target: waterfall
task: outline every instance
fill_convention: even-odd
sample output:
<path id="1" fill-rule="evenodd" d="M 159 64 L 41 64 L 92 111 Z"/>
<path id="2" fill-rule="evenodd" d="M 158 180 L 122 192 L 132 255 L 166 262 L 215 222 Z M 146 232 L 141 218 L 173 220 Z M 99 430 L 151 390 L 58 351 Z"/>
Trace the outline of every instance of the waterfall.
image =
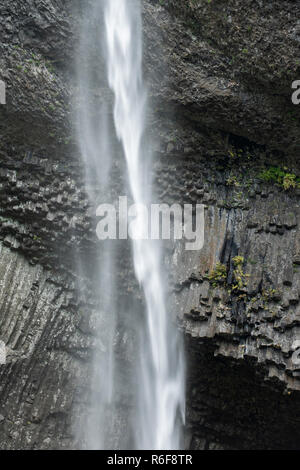
<path id="1" fill-rule="evenodd" d="M 108 83 L 114 97 L 113 117 L 116 136 L 121 144 L 126 163 L 125 168 L 129 191 L 135 205 L 135 219 L 130 226 L 134 272 L 144 299 L 144 311 L 141 316 L 139 339 L 138 360 L 136 366 L 136 408 L 133 414 L 134 444 L 135 449 L 172 450 L 181 448 L 181 429 L 184 418 L 185 386 L 183 350 L 179 335 L 167 307 L 163 266 L 163 252 L 161 244 L 158 240 L 145 239 L 145 229 L 148 225 L 147 213 L 142 208 L 150 206 L 154 189 L 151 176 L 151 154 L 145 143 L 145 135 L 147 104 L 147 94 L 143 79 L 142 67 L 143 59 L 141 6 L 138 0 L 95 0 L 96 5 L 103 7 L 105 40 L 106 48 L 105 57 Z M 85 126 L 79 140 L 86 142 L 82 147 L 86 156 L 88 148 L 93 150 L 88 160 L 89 172 L 97 176 L 101 157 L 101 149 L 93 132 L 95 126 L 88 117 L 89 111 L 85 104 Z M 116 381 L 116 375 L 107 370 L 107 363 L 105 372 L 112 382 Z M 108 399 L 99 390 L 98 400 Z M 114 158 L 113 152 L 106 149 L 106 156 Z M 102 138 L 106 144 L 112 138 L 107 135 Z M 101 369 L 103 364 L 95 360 L 95 367 Z M 115 383 L 109 385 L 110 393 L 114 393 Z M 103 419 L 103 413 L 98 416 L 99 422 Z M 83 34 L 90 34 L 87 27 Z M 127 309 L 126 315 L 131 315 L 130 309 Z M 91 137 L 94 142 L 91 146 Z"/>

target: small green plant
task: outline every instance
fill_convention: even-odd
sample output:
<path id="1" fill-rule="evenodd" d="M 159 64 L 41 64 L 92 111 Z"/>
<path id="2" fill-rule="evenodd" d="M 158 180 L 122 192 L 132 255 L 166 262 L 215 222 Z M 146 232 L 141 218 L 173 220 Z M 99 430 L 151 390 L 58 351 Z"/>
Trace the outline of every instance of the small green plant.
<path id="1" fill-rule="evenodd" d="M 281 297 L 281 296 L 280 292 L 276 289 L 268 288 L 270 289 L 263 289 L 262 292 L 262 298 L 264 301 L 265 302 L 270 302 L 271 300 L 275 300 Z"/>
<path id="2" fill-rule="evenodd" d="M 243 272 L 244 257 L 240 256 L 237 256 L 233 258 L 233 263 L 235 268 L 233 272 L 235 281 L 232 287 L 232 290 L 238 290 L 240 291 L 245 289 L 247 285 L 247 281 L 246 281 L 249 276 Z"/>
<path id="3" fill-rule="evenodd" d="M 283 186 L 285 190 L 287 190 L 291 188 L 296 188 L 297 186 L 296 175 L 294 174 L 286 173 L 283 179 Z"/>
<path id="4" fill-rule="evenodd" d="M 228 276 L 228 272 L 227 267 L 223 264 L 219 262 L 216 265 L 215 269 L 211 271 L 207 278 L 211 284 L 214 289 L 219 286 L 227 288 L 229 294 L 233 294 L 237 296 L 237 298 L 241 300 L 246 297 L 247 279 L 250 277 L 249 274 L 245 274 L 243 271 L 244 257 L 240 256 L 235 256 L 232 261 L 234 266 L 233 277 L 233 281 L 229 284 L 227 280 Z"/>
<path id="5" fill-rule="evenodd" d="M 240 186 L 240 182 L 238 180 L 236 176 L 232 175 L 228 177 L 226 181 L 226 185 L 231 186 L 238 187 Z"/>
<path id="6" fill-rule="evenodd" d="M 229 157 L 232 159 L 237 159 L 242 157 L 243 155 L 243 150 L 241 149 L 237 149 L 231 148 L 229 151 Z"/>
<path id="7" fill-rule="evenodd" d="M 244 257 L 241 256 L 237 256 L 233 258 L 233 262 L 235 266 L 239 266 L 243 264 L 244 262 Z"/>
<path id="8" fill-rule="evenodd" d="M 224 284 L 226 283 L 227 275 L 227 269 L 225 265 L 219 262 L 216 265 L 215 269 L 209 274 L 208 279 L 211 283 L 212 283 L 213 287 L 217 287 L 218 284 Z"/>

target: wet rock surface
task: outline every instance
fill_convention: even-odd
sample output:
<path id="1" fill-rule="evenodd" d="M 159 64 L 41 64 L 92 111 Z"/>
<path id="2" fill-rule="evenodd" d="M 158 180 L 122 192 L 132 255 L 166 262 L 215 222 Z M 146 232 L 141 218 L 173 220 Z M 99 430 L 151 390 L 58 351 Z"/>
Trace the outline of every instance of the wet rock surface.
<path id="1" fill-rule="evenodd" d="M 299 448 L 300 438 L 299 396 L 300 390 L 300 371 L 297 342 L 300 336 L 300 296 L 299 186 L 299 108 L 291 103 L 291 82 L 299 78 L 299 5 L 292 1 L 266 3 L 234 0 L 217 2 L 168 0 L 143 2 L 145 41 L 145 72 L 148 80 L 152 112 L 148 119 L 155 156 L 154 168 L 158 189 L 158 199 L 166 203 L 205 203 L 205 245 L 200 252 L 186 251 L 181 243 L 169 248 L 166 260 L 173 299 L 172 312 L 186 336 L 188 384 L 187 446 L 198 449 Z M 85 274 L 76 277 L 76 257 L 83 257 L 90 268 L 98 250 L 95 232 L 94 208 L 90 207 L 84 185 L 84 176 L 72 121 L 76 106 L 76 90 L 72 76 L 75 46 L 80 25 L 82 2 L 38 1 L 2 2 L 0 77 L 7 84 L 7 106 L 0 106 L 0 338 L 7 346 L 7 365 L 0 365 L 0 447 L 5 449 L 77 447 L 74 419 L 86 410 L 91 371 L 88 360 L 100 343 L 95 332 L 94 317 L 98 302 L 92 280 Z M 122 303 L 133 289 L 127 256 L 120 256 L 119 281 Z M 130 368 L 132 359 L 124 325 L 120 325 L 117 338 L 123 369 Z M 113 163 L 114 180 L 120 181 L 120 160 Z M 99 340 L 105 349 L 105 321 L 104 317 Z M 100 89 L 94 97 L 100 103 L 105 90 Z M 119 186 L 112 189 L 112 201 L 118 196 Z M 127 408 L 126 400 L 121 396 L 120 407 Z M 270 168 L 275 168 L 276 179 L 270 177 Z M 120 419 L 119 434 L 125 429 Z"/>

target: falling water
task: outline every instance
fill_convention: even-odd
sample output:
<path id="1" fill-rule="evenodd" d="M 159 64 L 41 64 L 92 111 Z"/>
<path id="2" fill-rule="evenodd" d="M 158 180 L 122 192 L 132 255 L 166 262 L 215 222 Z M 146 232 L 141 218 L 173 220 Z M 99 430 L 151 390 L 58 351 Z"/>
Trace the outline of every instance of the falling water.
<path id="1" fill-rule="evenodd" d="M 122 143 L 127 163 L 129 184 L 134 202 L 137 206 L 133 237 L 133 250 L 135 274 L 144 292 L 147 312 L 147 340 L 142 343 L 139 400 L 139 408 L 137 428 L 137 447 L 147 449 L 179 449 L 180 430 L 178 424 L 178 413 L 182 413 L 184 400 L 183 387 L 184 381 L 182 359 L 176 339 L 176 332 L 168 318 L 161 272 L 161 256 L 159 248 L 154 241 L 142 239 L 147 223 L 147 215 L 140 207 L 151 202 L 151 192 L 145 190 L 143 143 L 146 99 L 142 76 L 142 55 L 141 14 L 139 2 L 130 0 L 110 0 L 106 3 L 105 20 L 108 51 L 108 68 L 109 84 L 115 95 L 114 117 L 117 136 Z"/>
<path id="2" fill-rule="evenodd" d="M 110 120 L 107 100 L 99 99 L 99 90 L 103 90 L 107 85 L 103 78 L 105 67 L 103 56 L 103 37 L 100 30 L 103 25 L 103 0 L 93 0 L 91 8 L 83 7 L 83 22 L 77 60 L 77 81 L 78 87 L 77 120 L 77 135 L 85 170 L 85 184 L 92 208 L 92 214 L 96 213 L 97 205 L 102 202 L 110 202 L 107 198 L 109 193 L 112 158 L 110 127 Z M 92 278 L 94 293 L 94 302 L 98 307 L 91 320 L 94 325 L 96 345 L 92 361 L 92 374 L 91 393 L 88 402 L 89 410 L 86 416 L 81 417 L 77 426 L 77 436 L 80 447 L 98 450 L 112 447 L 111 438 L 113 423 L 111 416 L 115 413 L 114 383 L 115 379 L 114 344 L 117 317 L 116 294 L 115 249 L 114 244 L 110 242 L 99 248 L 99 252 L 94 256 L 92 261 L 86 258 L 86 254 L 77 256 L 77 268 L 79 281 L 85 277 Z M 85 384 L 80 383 L 81 388 Z"/>
<path id="3" fill-rule="evenodd" d="M 135 433 L 133 446 L 138 449 L 181 449 L 181 427 L 184 419 L 185 383 L 182 345 L 176 327 L 167 308 L 162 265 L 162 248 L 159 241 L 145 240 L 145 229 L 148 225 L 147 214 L 141 208 L 151 204 L 154 189 L 151 180 L 151 154 L 145 143 L 145 119 L 147 108 L 147 95 L 142 72 L 142 28 L 140 0 L 94 0 L 94 9 L 91 14 L 97 19 L 99 14 L 103 15 L 106 50 L 105 57 L 108 83 L 114 95 L 113 121 L 116 135 L 121 144 L 126 163 L 125 171 L 130 193 L 136 208 L 135 222 L 130 224 L 134 272 L 144 299 L 144 311 L 140 316 L 138 361 L 135 373 L 137 388 L 133 393 L 138 397 L 132 425 Z M 86 167 L 87 178 L 91 178 L 101 186 L 106 178 L 115 155 L 113 151 L 113 139 L 109 133 L 109 127 L 101 122 L 95 124 L 95 112 L 83 90 L 83 108 L 80 114 L 78 134 Z M 114 412 L 112 405 L 117 387 L 117 372 L 109 369 L 114 367 L 113 354 L 113 339 L 116 322 L 112 320 L 110 326 L 110 345 L 108 349 L 108 361 L 94 357 L 95 370 L 107 380 L 103 391 L 103 380 L 96 380 L 94 385 L 99 387 L 99 393 L 95 393 L 91 422 L 87 424 L 87 439 L 89 448 L 104 448 L 108 445 L 103 437 L 109 420 L 105 420 L 105 409 Z M 104 265 L 99 270 L 99 276 L 103 278 L 99 293 L 104 295 L 104 309 L 110 305 L 105 285 L 115 286 L 113 263 L 108 259 L 114 252 L 107 251 Z M 101 35 L 97 35 L 96 44 L 91 44 L 92 35 L 90 25 L 83 29 L 82 56 L 87 57 L 90 48 L 101 50 Z M 91 72 L 80 64 L 78 71 L 82 89 L 94 86 L 91 82 Z M 118 315 L 125 314 L 133 317 L 135 306 L 125 312 L 118 311 Z M 90 192 L 91 199 L 95 197 L 95 192 Z M 108 295 L 115 295 L 114 290 L 110 290 Z M 103 109 L 100 113 L 103 120 Z M 98 430 L 98 423 L 102 431 Z"/>

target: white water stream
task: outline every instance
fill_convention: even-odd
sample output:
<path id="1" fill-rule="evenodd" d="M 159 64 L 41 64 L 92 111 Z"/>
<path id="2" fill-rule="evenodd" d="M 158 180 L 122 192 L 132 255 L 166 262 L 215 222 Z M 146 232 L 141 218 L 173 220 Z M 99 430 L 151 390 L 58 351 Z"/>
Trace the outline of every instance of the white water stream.
<path id="1" fill-rule="evenodd" d="M 149 160 L 151 153 L 146 148 L 144 140 L 147 99 L 142 70 L 143 57 L 141 7 L 139 0 L 94 0 L 96 4 L 101 4 L 101 10 L 104 16 L 104 28 L 106 47 L 106 61 L 108 82 L 114 96 L 114 120 L 116 135 L 122 145 L 127 167 L 128 186 L 136 209 L 135 223 L 131 225 L 132 247 L 134 271 L 144 297 L 145 311 L 139 334 L 139 348 L 136 375 L 138 384 L 136 409 L 134 413 L 134 448 L 139 449 L 181 449 L 181 429 L 184 418 L 185 388 L 184 364 L 182 346 L 176 327 L 167 308 L 162 267 L 162 250 L 159 241 L 143 240 L 144 228 L 148 226 L 147 215 L 140 205 L 150 205 L 152 196 L 151 179 Z M 96 154 L 101 161 L 101 146 L 97 146 L 97 139 L 91 139 L 93 132 L 91 121 L 87 117 L 80 138 L 84 143 L 83 147 L 92 148 L 88 171 L 97 173 L 101 164 L 97 163 Z M 107 380 L 115 381 L 114 375 L 106 371 Z M 114 384 L 105 384 L 112 394 L 114 389 Z M 98 437 L 94 435 L 92 448 L 94 448 Z M 84 115 L 88 115 L 89 110 L 85 106 Z M 104 141 L 108 142 L 111 136 L 105 136 Z M 97 400 L 104 399 L 100 392 Z M 103 409 L 103 404 L 99 403 L 99 409 Z M 90 34 L 87 28 L 84 34 Z M 103 444 L 99 441 L 99 449 Z M 98 367 L 103 367 L 99 361 Z"/>

